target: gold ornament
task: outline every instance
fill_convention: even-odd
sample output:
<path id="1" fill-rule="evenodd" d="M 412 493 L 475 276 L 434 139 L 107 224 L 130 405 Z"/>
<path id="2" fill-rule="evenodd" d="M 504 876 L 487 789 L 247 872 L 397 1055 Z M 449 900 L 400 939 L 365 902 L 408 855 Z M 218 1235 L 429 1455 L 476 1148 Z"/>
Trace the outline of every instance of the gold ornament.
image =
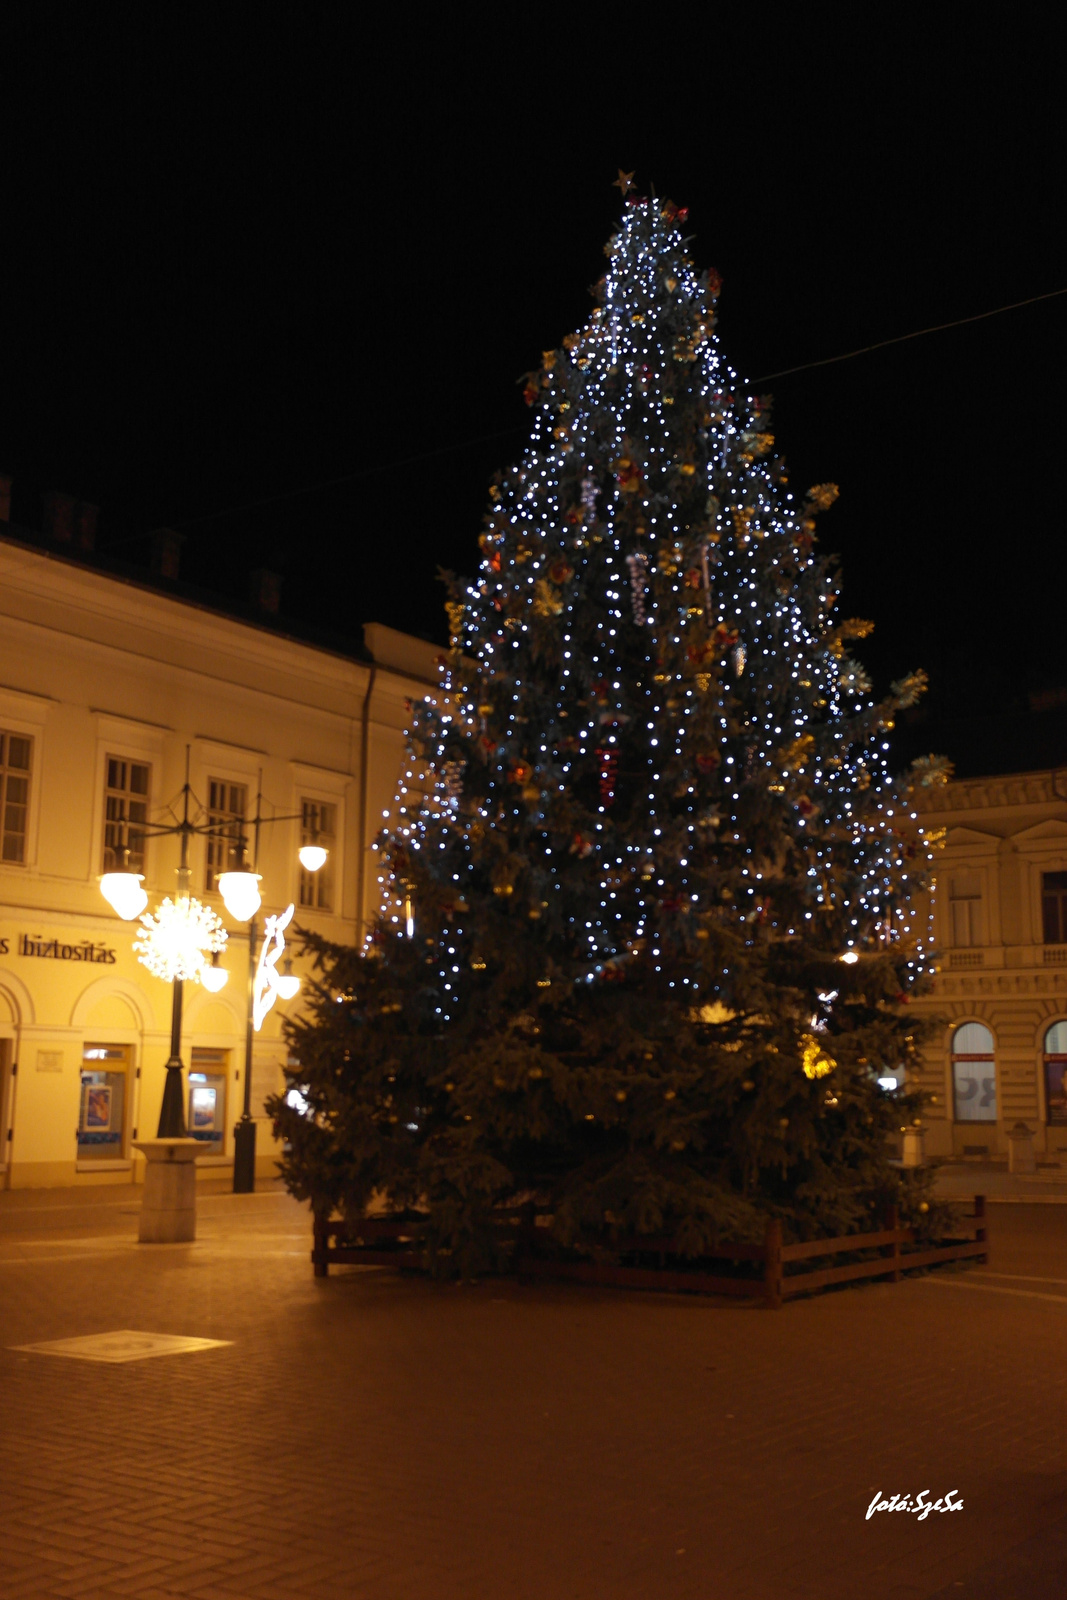
<path id="1" fill-rule="evenodd" d="M 699 1021 L 709 1024 L 718 1025 L 734 1020 L 737 1013 L 724 1005 L 721 1001 L 717 1000 L 709 1004 L 702 1005 L 699 1010 Z"/>
<path id="2" fill-rule="evenodd" d="M 558 615 L 563 609 L 563 600 L 548 581 L 542 578 L 537 580 L 532 608 L 535 615 L 543 617 L 550 617 Z"/>
<path id="3" fill-rule="evenodd" d="M 801 1059 L 802 1069 L 806 1077 L 813 1080 L 824 1077 L 836 1068 L 837 1063 L 827 1052 L 814 1035 L 806 1034 L 801 1036 L 800 1042 L 802 1047 Z"/>
<path id="4" fill-rule="evenodd" d="M 619 188 L 622 195 L 625 196 L 634 186 L 633 180 L 635 175 L 633 171 L 626 173 L 620 167 L 616 180 L 613 180 L 612 186 Z"/>
<path id="5" fill-rule="evenodd" d="M 840 490 L 834 482 L 813 486 L 808 492 L 807 499 L 810 506 L 816 511 L 823 511 L 829 509 L 839 496 Z"/>

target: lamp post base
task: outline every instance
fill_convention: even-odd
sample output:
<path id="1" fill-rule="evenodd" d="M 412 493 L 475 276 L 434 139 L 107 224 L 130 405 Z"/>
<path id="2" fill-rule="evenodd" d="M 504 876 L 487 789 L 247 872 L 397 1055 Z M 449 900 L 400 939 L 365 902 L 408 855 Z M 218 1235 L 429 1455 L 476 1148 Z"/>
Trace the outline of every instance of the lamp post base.
<path id="1" fill-rule="evenodd" d="M 166 1243 L 189 1242 L 196 1238 L 196 1184 L 195 1161 L 204 1151 L 200 1141 L 184 1137 L 137 1141 L 134 1146 L 145 1155 L 147 1164 L 139 1227 L 139 1242 Z"/>
<path id="2" fill-rule="evenodd" d="M 256 1124 L 252 1118 L 245 1113 L 234 1127 L 234 1160 L 233 1193 L 250 1193 L 255 1191 Z"/>

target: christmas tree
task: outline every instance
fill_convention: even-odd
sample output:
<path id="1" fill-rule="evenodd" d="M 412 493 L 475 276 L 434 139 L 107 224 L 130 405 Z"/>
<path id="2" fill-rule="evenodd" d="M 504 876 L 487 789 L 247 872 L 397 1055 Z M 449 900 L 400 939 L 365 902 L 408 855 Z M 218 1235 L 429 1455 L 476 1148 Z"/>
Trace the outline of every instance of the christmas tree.
<path id="1" fill-rule="evenodd" d="M 441 1269 L 472 1271 L 495 1260 L 494 1211 L 531 1196 L 547 1208 L 558 1242 L 591 1249 L 608 1225 L 631 1235 L 674 1233 L 683 1252 L 759 1235 L 771 1214 L 794 1236 L 832 1235 L 868 1226 L 872 1208 L 891 1197 L 912 1221 L 929 1220 L 926 1180 L 892 1167 L 890 1137 L 917 1113 L 918 1099 L 890 1087 L 919 1045 L 904 1002 L 931 968 L 924 915 L 915 908 L 932 856 L 908 799 L 913 785 L 943 780 L 946 764 L 929 757 L 901 782 L 886 765 L 894 714 L 921 694 L 925 676 L 914 671 L 878 703 L 851 647 L 872 625 L 837 617 L 837 566 L 816 552 L 816 518 L 838 495 L 829 483 L 795 496 L 770 431 L 769 409 L 722 360 L 715 330 L 718 275 L 695 269 L 682 234 L 687 212 L 657 198 L 628 196 L 590 319 L 524 381 L 533 426 L 523 459 L 493 482 L 475 579 L 449 578 L 451 645 L 439 692 L 414 709 L 405 783 L 380 846 L 384 912 L 361 951 L 307 937 L 321 973 L 309 1015 L 290 1025 L 295 1093 L 271 1108 L 289 1148 L 282 1169 L 294 1194 L 357 1217 L 372 1200 L 417 1211 Z"/>

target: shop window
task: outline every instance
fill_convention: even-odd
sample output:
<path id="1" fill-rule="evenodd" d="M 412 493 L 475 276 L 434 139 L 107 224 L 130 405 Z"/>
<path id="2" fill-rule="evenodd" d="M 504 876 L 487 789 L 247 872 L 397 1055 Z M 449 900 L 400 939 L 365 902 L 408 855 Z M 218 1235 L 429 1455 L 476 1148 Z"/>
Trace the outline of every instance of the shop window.
<path id="1" fill-rule="evenodd" d="M 225 1143 L 226 1097 L 229 1051 L 193 1048 L 188 1083 L 187 1127 L 190 1136 L 200 1141 L 205 1148 L 205 1154 L 224 1155 Z"/>
<path id="2" fill-rule="evenodd" d="M 1043 939 L 1046 944 L 1067 943 L 1067 872 L 1042 873 L 1042 895 Z"/>
<path id="3" fill-rule="evenodd" d="M 129 1050 L 127 1046 L 94 1044 L 83 1047 L 80 1105 L 77 1141 L 77 1159 L 79 1163 L 122 1160 L 126 1153 L 125 1140 L 128 1103 Z"/>
<path id="4" fill-rule="evenodd" d="M 206 888 L 209 892 L 216 888 L 218 876 L 227 871 L 241 870 L 243 866 L 247 786 L 211 778 L 208 785 L 208 824 Z"/>
<path id="5" fill-rule="evenodd" d="M 151 770 L 148 764 L 108 756 L 106 764 L 104 863 L 104 872 L 126 871 L 142 874 L 145 870 L 145 831 L 148 815 Z"/>
<path id="6" fill-rule="evenodd" d="M 969 1022 L 956 1029 L 952 1044 L 952 1059 L 955 1120 L 959 1122 L 995 1122 L 997 1117 L 994 1042 L 991 1031 L 980 1023 Z"/>
<path id="7" fill-rule="evenodd" d="M 949 886 L 950 943 L 953 948 L 968 948 L 983 943 L 981 920 L 982 906 L 981 879 L 977 872 L 955 873 L 950 877 Z"/>
<path id="8" fill-rule="evenodd" d="M 299 900 L 300 906 L 326 911 L 333 910 L 334 856 L 336 841 L 336 804 L 303 798 L 301 803 L 302 823 L 301 845 L 319 844 L 329 852 L 326 862 L 315 872 L 300 868 Z"/>
<path id="9" fill-rule="evenodd" d="M 0 730 L 0 823 L 2 827 L 2 842 L 0 846 L 0 857 L 5 864 L 24 864 L 26 860 L 32 739 Z"/>
<path id="10" fill-rule="evenodd" d="M 1044 1065 L 1046 1092 L 1046 1109 L 1047 1121 L 1051 1124 L 1067 1125 L 1067 1022 L 1061 1021 L 1051 1025 L 1046 1032 L 1044 1042 Z"/>

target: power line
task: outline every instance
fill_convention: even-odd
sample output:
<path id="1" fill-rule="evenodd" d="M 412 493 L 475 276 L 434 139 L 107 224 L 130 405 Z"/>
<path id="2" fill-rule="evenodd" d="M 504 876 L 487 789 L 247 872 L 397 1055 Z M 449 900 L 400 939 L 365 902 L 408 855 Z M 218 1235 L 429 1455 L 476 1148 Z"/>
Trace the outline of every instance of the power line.
<path id="1" fill-rule="evenodd" d="M 884 340 L 843 354 L 810 362 L 765 375 L 751 381 L 759 383 L 819 367 L 842 362 L 896 344 L 909 341 L 930 334 L 986 319 L 1045 300 L 1067 294 L 1067 288 L 1061 288 L 971 316 L 918 330 L 914 332 Z"/>
<path id="2" fill-rule="evenodd" d="M 178 529 L 195 527 L 254 509 L 278 504 L 461 450 L 474 445 L 511 436 L 520 431 L 521 424 L 375 466 L 362 469 L 279 494 L 262 497 L 194 518 L 185 519 L 175 524 Z M 967 317 L 921 329 L 832 357 L 824 358 L 761 376 L 750 381 L 761 383 L 828 365 L 837 364 L 897 344 L 910 341 L 937 332 L 969 324 L 1067 294 L 1067 288 L 1061 288 Z"/>

